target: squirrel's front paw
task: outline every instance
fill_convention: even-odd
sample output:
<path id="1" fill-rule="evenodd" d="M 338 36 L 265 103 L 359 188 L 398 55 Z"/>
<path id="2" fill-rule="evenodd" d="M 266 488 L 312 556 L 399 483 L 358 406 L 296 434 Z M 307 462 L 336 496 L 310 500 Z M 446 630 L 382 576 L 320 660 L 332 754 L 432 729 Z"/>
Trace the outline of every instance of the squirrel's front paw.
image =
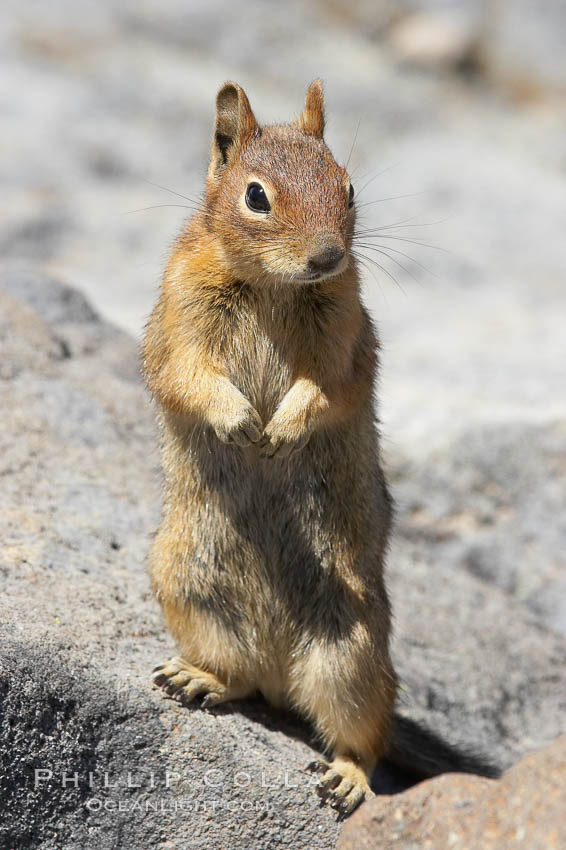
<path id="1" fill-rule="evenodd" d="M 285 427 L 273 420 L 267 426 L 264 433 L 263 442 L 260 448 L 260 452 L 263 457 L 284 459 L 305 446 L 309 439 L 310 433 L 304 431 L 298 433 L 293 429 L 289 427 Z"/>
<path id="2" fill-rule="evenodd" d="M 225 443 L 234 443 L 241 447 L 245 447 L 259 442 L 262 438 L 262 434 L 263 424 L 258 413 L 252 405 L 247 403 L 240 408 L 218 422 L 213 424 L 214 430 L 218 438 Z"/>

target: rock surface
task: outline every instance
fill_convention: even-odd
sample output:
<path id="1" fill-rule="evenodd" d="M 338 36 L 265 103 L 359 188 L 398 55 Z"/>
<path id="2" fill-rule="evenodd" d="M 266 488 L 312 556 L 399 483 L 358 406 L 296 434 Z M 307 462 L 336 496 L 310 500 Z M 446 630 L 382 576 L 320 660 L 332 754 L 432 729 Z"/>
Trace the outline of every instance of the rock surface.
<path id="1" fill-rule="evenodd" d="M 378 847 L 384 850 L 439 850 L 444 847 L 459 850 L 552 850 L 566 846 L 566 738 L 563 737 L 547 748 L 524 759 L 497 781 L 459 775 L 447 775 L 425 782 L 399 796 L 372 799 L 352 817 L 344 829 L 337 845 L 338 850 L 373 850 Z"/>
<path id="2" fill-rule="evenodd" d="M 548 626 L 566 634 L 566 562 L 564 551 L 566 536 L 566 516 L 563 509 L 566 490 L 566 464 L 564 458 L 566 439 L 566 418 L 549 416 L 546 422 L 507 422 L 480 425 L 467 429 L 427 455 L 426 459 L 400 460 L 396 466 L 397 497 L 400 505 L 399 533 L 429 557 L 442 560 L 498 586 L 539 614 Z"/>

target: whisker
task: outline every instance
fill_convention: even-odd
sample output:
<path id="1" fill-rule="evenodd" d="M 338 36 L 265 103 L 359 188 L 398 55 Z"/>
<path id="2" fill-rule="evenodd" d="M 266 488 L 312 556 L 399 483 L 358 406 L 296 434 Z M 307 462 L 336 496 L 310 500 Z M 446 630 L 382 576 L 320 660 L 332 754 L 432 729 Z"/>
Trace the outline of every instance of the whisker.
<path id="1" fill-rule="evenodd" d="M 425 192 L 416 192 L 418 193 L 401 194 L 401 195 L 375 199 L 371 201 L 366 202 L 357 205 L 358 210 L 359 209 L 378 203 L 395 200 L 417 197 L 423 195 Z"/>
<path id="2" fill-rule="evenodd" d="M 409 227 L 425 227 L 436 226 L 445 223 L 450 217 L 448 216 L 442 219 L 430 222 L 417 222 L 406 224 L 403 222 L 398 223 L 384 226 L 382 229 L 388 229 L 396 227 L 401 225 Z M 413 216 L 409 219 L 406 219 L 405 222 L 408 222 L 417 216 Z"/>
<path id="3" fill-rule="evenodd" d="M 396 249 L 381 249 L 367 245 L 362 245 L 364 249 L 376 252 L 385 256 L 399 267 L 419 285 L 421 285 L 421 283 L 409 269 L 402 263 L 394 257 L 389 254 L 388 250 L 394 251 Z M 423 270 L 432 274 L 430 271 L 408 255 L 400 253 L 409 260 L 422 268 Z"/>
<path id="4" fill-rule="evenodd" d="M 443 223 L 446 219 L 439 221 L 407 224 L 406 221 L 410 221 L 410 219 L 405 220 L 388 225 L 384 225 L 377 227 L 359 229 L 355 232 L 362 233 L 379 233 L 388 230 L 396 230 L 404 228 L 410 228 L 431 226 Z"/>
<path id="5" fill-rule="evenodd" d="M 202 203 L 202 199 L 200 201 L 180 193 L 167 187 L 144 178 L 142 178 L 144 182 L 155 187 L 171 193 L 191 202 L 199 204 Z"/>
<path id="6" fill-rule="evenodd" d="M 391 273 L 391 272 L 382 265 L 372 258 L 362 255 L 364 258 L 366 260 L 374 265 L 388 276 L 402 292 L 406 295 L 406 292 L 397 280 Z"/>
<path id="7" fill-rule="evenodd" d="M 191 207 L 187 205 L 175 204 L 158 204 L 132 210 L 126 211 L 122 214 L 130 214 L 138 212 L 161 208 L 179 208 L 186 209 L 193 212 L 197 212 L 199 208 L 195 207 Z"/>
<path id="8" fill-rule="evenodd" d="M 358 238 L 369 239 L 383 239 L 401 241 L 411 244 L 448 254 L 449 252 L 445 248 L 418 240 L 407 237 L 403 237 L 398 235 L 384 234 L 379 232 L 374 234 L 370 233 L 354 233 L 352 237 L 355 242 Z"/>
<path id="9" fill-rule="evenodd" d="M 411 262 L 438 280 L 438 276 L 432 270 L 410 255 L 404 252 L 394 248 L 390 246 L 381 246 L 384 250 L 392 252 L 404 257 Z M 375 250 L 374 246 L 366 245 L 361 246 L 371 250 Z"/>
<path id="10" fill-rule="evenodd" d="M 356 253 L 352 252 L 356 260 L 362 264 L 365 269 L 369 272 L 378 286 L 381 294 L 387 303 L 387 298 L 385 292 L 381 286 L 381 282 L 378 277 L 373 268 L 368 264 L 366 256 Z"/>
<path id="11" fill-rule="evenodd" d="M 358 135 L 362 119 L 360 115 L 357 125 L 353 141 L 344 167 L 347 172 L 348 166 L 351 158 Z"/>
<path id="12" fill-rule="evenodd" d="M 365 228 L 368 230 L 372 230 L 392 228 L 397 227 L 403 225 L 407 222 L 411 222 L 417 217 L 418 213 L 411 216 L 388 225 L 384 225 L 379 228 Z M 415 226 L 413 225 L 406 225 L 409 226 Z"/>
<path id="13" fill-rule="evenodd" d="M 395 167 L 400 163 L 397 162 L 390 165 L 378 172 L 365 183 L 363 187 L 357 192 L 358 198 L 365 189 L 375 180 Z"/>

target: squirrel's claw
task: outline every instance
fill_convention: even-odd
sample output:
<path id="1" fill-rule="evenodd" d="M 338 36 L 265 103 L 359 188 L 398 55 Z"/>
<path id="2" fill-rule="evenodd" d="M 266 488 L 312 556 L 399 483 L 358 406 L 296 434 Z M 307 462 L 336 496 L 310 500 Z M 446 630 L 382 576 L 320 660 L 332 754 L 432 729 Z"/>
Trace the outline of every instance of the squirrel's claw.
<path id="1" fill-rule="evenodd" d="M 252 444 L 256 444 L 260 441 L 262 436 L 260 431 L 254 424 L 250 423 L 249 424 L 243 425 L 239 428 L 231 433 L 230 436 L 229 441 L 235 443 L 241 447 L 246 447 Z"/>
<path id="2" fill-rule="evenodd" d="M 267 435 L 265 435 L 265 440 L 260 445 L 260 452 L 263 458 L 270 458 L 286 459 L 296 452 L 300 450 L 305 446 L 309 439 L 310 434 L 298 440 L 287 440 Z"/>
<path id="3" fill-rule="evenodd" d="M 213 426 L 216 434 L 219 440 L 224 443 L 231 444 L 235 444 L 243 448 L 256 444 L 262 439 L 263 433 L 263 424 L 257 412 L 251 405 L 226 421 L 218 422 Z"/>
<path id="4" fill-rule="evenodd" d="M 327 762 L 317 759 L 315 759 L 308 764 L 305 768 L 307 772 L 312 773 L 321 773 L 326 771 L 329 769 L 329 765 Z"/>
<path id="5" fill-rule="evenodd" d="M 351 772 L 344 770 L 344 766 L 333 766 L 321 760 L 315 760 L 308 765 L 306 771 L 313 773 L 322 774 L 316 785 L 316 791 L 322 802 L 327 803 L 337 812 L 340 819 L 349 815 L 363 800 L 370 791 L 366 781 L 363 775 L 358 775 L 358 767 Z"/>

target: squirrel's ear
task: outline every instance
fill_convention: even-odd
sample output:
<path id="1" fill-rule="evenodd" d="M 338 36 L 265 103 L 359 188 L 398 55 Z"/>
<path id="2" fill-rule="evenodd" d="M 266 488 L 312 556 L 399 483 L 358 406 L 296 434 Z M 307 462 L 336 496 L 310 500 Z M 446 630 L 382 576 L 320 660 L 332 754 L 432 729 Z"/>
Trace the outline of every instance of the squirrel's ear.
<path id="1" fill-rule="evenodd" d="M 299 120 L 299 127 L 305 133 L 321 139 L 323 136 L 325 125 L 324 102 L 323 85 L 321 80 L 317 78 L 309 87 L 306 94 L 304 110 Z"/>
<path id="2" fill-rule="evenodd" d="M 216 102 L 216 118 L 211 153 L 211 167 L 214 172 L 219 170 L 226 165 L 246 140 L 252 136 L 258 129 L 256 120 L 244 90 L 236 83 L 228 82 L 218 92 Z"/>

